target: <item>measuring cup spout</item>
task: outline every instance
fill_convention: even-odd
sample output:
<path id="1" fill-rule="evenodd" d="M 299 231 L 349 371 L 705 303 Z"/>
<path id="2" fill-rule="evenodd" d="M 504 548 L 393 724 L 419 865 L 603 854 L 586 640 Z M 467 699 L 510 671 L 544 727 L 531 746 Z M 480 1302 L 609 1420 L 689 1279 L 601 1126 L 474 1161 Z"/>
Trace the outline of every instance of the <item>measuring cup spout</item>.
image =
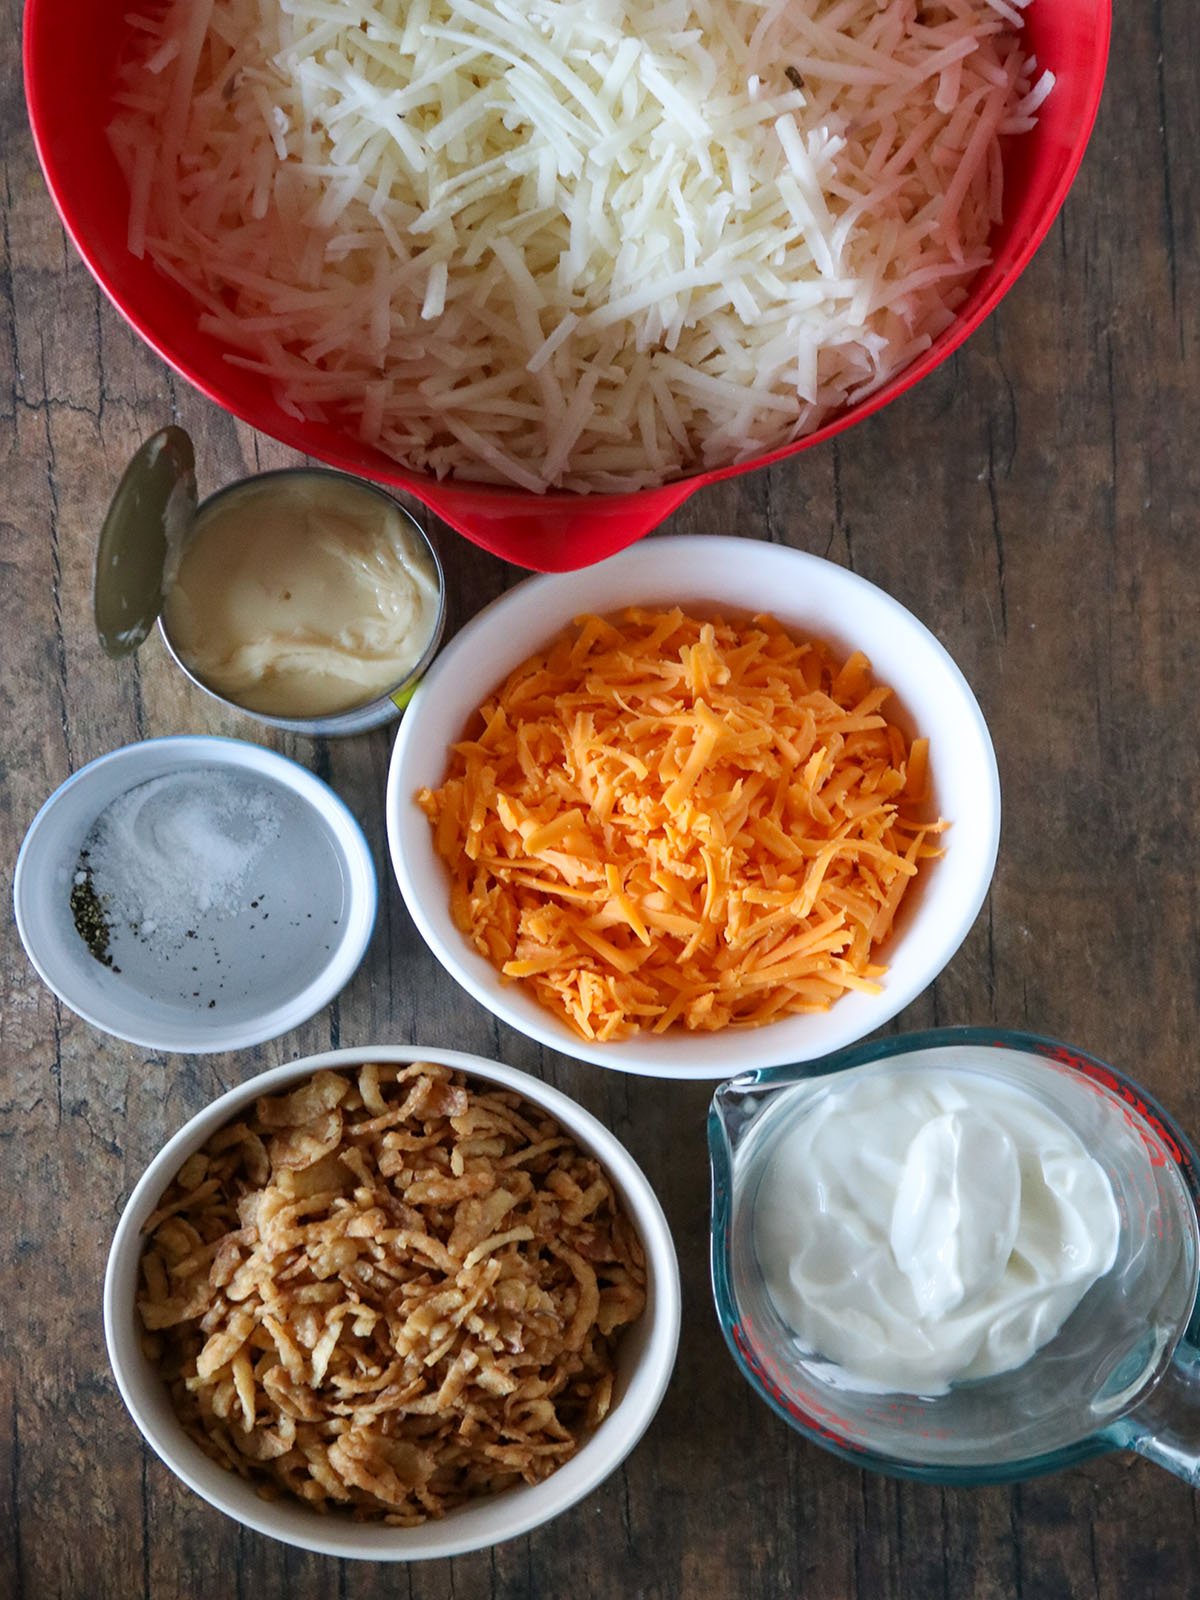
<path id="1" fill-rule="evenodd" d="M 1200 1349 L 1184 1341 L 1178 1348 L 1170 1365 L 1146 1398 L 1111 1431 L 1115 1441 L 1161 1466 L 1194 1487 L 1200 1487 Z"/>
<path id="2" fill-rule="evenodd" d="M 719 1085 L 713 1096 L 709 1112 L 709 1145 L 713 1157 L 731 1180 L 734 1156 L 744 1137 L 762 1113 L 765 1107 L 781 1090 L 809 1075 L 804 1066 L 794 1069 L 762 1069 L 744 1074 Z"/>

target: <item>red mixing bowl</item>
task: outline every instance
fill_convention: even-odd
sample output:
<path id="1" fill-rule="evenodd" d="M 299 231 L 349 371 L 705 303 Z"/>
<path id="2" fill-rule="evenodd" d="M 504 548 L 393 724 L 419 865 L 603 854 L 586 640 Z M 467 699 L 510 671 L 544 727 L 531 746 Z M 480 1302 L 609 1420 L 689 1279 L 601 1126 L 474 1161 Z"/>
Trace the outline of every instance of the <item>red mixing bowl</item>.
<path id="1" fill-rule="evenodd" d="M 577 569 L 623 548 L 654 527 L 705 484 L 774 462 L 833 436 L 900 395 L 949 356 L 998 304 L 1047 234 L 1078 168 L 1099 107 L 1111 30 L 1111 0 L 1032 0 L 1024 29 L 1027 47 L 1058 79 L 1033 131 L 1010 141 L 1005 158 L 1005 220 L 992 236 L 993 264 L 977 277 L 955 321 L 925 354 L 872 396 L 796 443 L 736 465 L 631 494 L 533 493 L 435 478 L 409 471 L 341 429 L 290 417 L 278 406 L 264 378 L 229 364 L 213 340 L 198 330 L 196 306 L 185 291 L 126 249 L 127 188 L 103 132 L 110 119 L 116 65 L 128 39 L 127 0 L 91 0 L 80 6 L 61 0 L 27 0 L 24 23 L 25 87 L 33 136 L 47 183 L 67 231 L 98 283 L 128 322 L 172 368 L 217 404 L 258 429 L 321 461 L 410 492 L 470 540 L 520 566 L 545 571 Z"/>

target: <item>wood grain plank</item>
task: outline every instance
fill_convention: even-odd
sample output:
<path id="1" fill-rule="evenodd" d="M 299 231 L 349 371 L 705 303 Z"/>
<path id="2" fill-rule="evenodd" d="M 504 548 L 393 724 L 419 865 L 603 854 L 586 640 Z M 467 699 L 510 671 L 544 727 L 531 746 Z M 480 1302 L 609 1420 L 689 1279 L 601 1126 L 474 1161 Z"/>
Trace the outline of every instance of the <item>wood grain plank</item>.
<path id="1" fill-rule="evenodd" d="M 205 1594 L 288 1600 L 501 1600 L 584 1595 L 600 1600 L 1002 1600 L 1191 1600 L 1200 1588 L 1196 1495 L 1149 1464 L 1117 1456 L 1011 1489 L 947 1490 L 864 1475 L 797 1437 L 739 1379 L 712 1316 L 707 1278 L 706 1085 L 659 1085 L 585 1067 L 513 1033 L 466 999 L 425 950 L 389 874 L 381 808 L 391 734 L 321 744 L 277 737 L 191 690 L 153 638 L 133 663 L 107 662 L 89 627 L 91 565 L 98 522 L 132 448 L 169 419 L 193 433 L 203 491 L 300 457 L 220 412 L 169 373 L 109 308 L 54 221 L 25 128 L 17 64 L 19 0 L 1 0 L 0 165 L 0 475 L 0 820 L 5 894 L 20 838 L 44 796 L 83 762 L 131 739 L 184 730 L 230 734 L 279 748 L 327 777 L 365 825 L 381 881 L 380 917 L 365 964 L 333 1007 L 283 1039 L 236 1056 L 190 1059 L 139 1052 L 96 1034 L 59 1007 L 30 970 L 10 925 L 0 938 L 0 1166 L 10 1225 L 0 1257 L 0 1419 L 0 1596 L 89 1600 Z M 990 901 L 952 964 L 891 1028 L 970 1022 L 1026 1027 L 1071 1039 L 1132 1072 L 1200 1132 L 1200 1076 L 1194 1065 L 1200 970 L 1197 705 L 1200 701 L 1200 455 L 1193 436 L 1200 403 L 1200 58 L 1189 0 L 1118 7 L 1112 68 L 1093 146 L 1059 222 L 1006 303 L 949 363 L 894 405 L 839 440 L 689 499 L 663 530 L 760 536 L 830 557 L 885 587 L 936 631 L 975 687 L 997 743 L 1006 807 L 1001 856 Z M 410 1040 L 499 1056 L 571 1092 L 617 1131 L 653 1179 L 675 1233 L 684 1273 L 685 1333 L 678 1367 L 658 1420 L 618 1475 L 548 1529 L 461 1560 L 399 1569 L 306 1556 L 234 1527 L 179 1485 L 144 1450 L 109 1377 L 98 1321 L 103 1259 L 120 1204 L 164 1137 L 222 1088 L 279 1061 L 336 1044 Z M 453 629 L 521 575 L 415 509 L 439 543 L 450 579 Z"/>

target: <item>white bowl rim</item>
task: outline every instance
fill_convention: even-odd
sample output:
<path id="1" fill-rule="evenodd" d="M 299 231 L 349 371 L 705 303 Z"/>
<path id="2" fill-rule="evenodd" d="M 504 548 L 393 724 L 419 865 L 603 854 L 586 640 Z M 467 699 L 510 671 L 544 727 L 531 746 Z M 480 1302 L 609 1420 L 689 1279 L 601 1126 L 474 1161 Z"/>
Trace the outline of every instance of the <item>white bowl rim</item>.
<path id="1" fill-rule="evenodd" d="M 560 1053 L 615 1070 L 682 1081 L 725 1079 L 741 1071 L 814 1059 L 853 1044 L 886 1023 L 921 994 L 944 969 L 969 933 L 986 899 L 998 855 L 1001 815 L 1000 781 L 995 752 L 982 710 L 962 671 L 936 635 L 888 592 L 838 563 L 773 541 L 717 534 L 677 535 L 659 532 L 586 569 L 529 576 L 479 610 L 449 641 L 416 691 L 397 732 L 390 761 L 386 797 L 387 836 L 393 870 L 412 921 L 444 969 L 491 1013 L 523 1034 Z M 430 849 L 428 824 L 411 801 L 406 763 L 426 704 L 456 672 L 471 675 L 471 653 L 479 639 L 505 619 L 518 642 L 513 666 L 566 625 L 570 616 L 555 607 L 556 597 L 593 579 L 604 584 L 614 575 L 629 578 L 630 598 L 594 608 L 605 612 L 638 602 L 638 578 L 666 558 L 687 575 L 694 560 L 710 571 L 721 561 L 743 561 L 749 548 L 757 561 L 777 562 L 795 579 L 807 573 L 841 588 L 847 597 L 883 607 L 941 674 L 946 693 L 955 697 L 981 778 L 974 799 L 980 846 L 963 879 L 953 917 L 926 946 L 932 952 L 917 975 L 902 983 L 889 971 L 880 996 L 846 995 L 821 1016 L 838 1019 L 811 1048 L 796 1040 L 793 1027 L 804 1019 L 791 1017 L 763 1027 L 703 1035 L 637 1035 L 617 1043 L 588 1042 L 536 1001 L 519 995 L 515 984 L 506 988 L 454 927 L 439 926 L 418 888 L 402 840 L 416 835 L 419 856 Z M 731 1041 L 726 1060 L 697 1062 L 674 1043 L 678 1039 Z M 679 577 L 680 604 L 698 587 L 693 579 Z M 830 616 L 829 632 L 846 631 L 844 617 Z M 542 610 L 553 620 L 543 626 L 537 620 Z M 481 684 L 478 700 L 496 685 Z M 412 813 L 426 830 L 423 839 Z"/>
<path id="2" fill-rule="evenodd" d="M 656 1415 L 674 1370 L 681 1328 L 681 1281 L 672 1234 L 653 1186 L 624 1145 L 606 1125 L 567 1094 L 516 1068 L 470 1053 L 431 1047 L 383 1045 L 337 1049 L 306 1057 L 260 1073 L 226 1091 L 187 1121 L 151 1160 L 125 1203 L 110 1246 L 103 1288 L 103 1324 L 110 1363 L 124 1404 L 146 1442 L 169 1470 L 215 1509 L 257 1532 L 302 1549 L 346 1559 L 402 1561 L 443 1558 L 489 1547 L 531 1531 L 573 1506 L 600 1485 L 630 1454 Z M 373 1061 L 406 1064 L 424 1059 L 513 1090 L 545 1110 L 589 1148 L 619 1187 L 644 1246 L 653 1297 L 653 1315 L 641 1364 L 636 1409 L 606 1438 L 603 1423 L 574 1457 L 536 1487 L 519 1491 L 533 1506 L 497 1535 L 485 1533 L 451 1542 L 438 1535 L 449 1521 L 431 1521 L 410 1530 L 324 1517 L 297 1504 L 259 1500 L 245 1480 L 207 1458 L 178 1425 L 161 1427 L 144 1411 L 137 1394 L 138 1372 L 145 1383 L 159 1383 L 120 1321 L 132 1310 L 142 1227 L 185 1158 L 250 1102 L 326 1069 L 339 1070 Z M 275 1509 L 300 1527 L 282 1532 Z M 459 1511 L 499 1503 L 480 1500 Z"/>
<path id="3" fill-rule="evenodd" d="M 378 907 L 378 882 L 371 850 L 357 818 L 329 784 L 291 758 L 249 741 L 218 735 L 167 735 L 125 744 L 92 760 L 67 777 L 43 802 L 26 831 L 17 858 L 13 879 L 14 920 L 27 956 L 42 982 L 74 1013 L 93 1028 L 144 1049 L 191 1054 L 209 1054 L 250 1047 L 274 1039 L 308 1021 L 343 990 L 360 965 L 374 931 Z M 26 896 L 37 891 L 29 881 L 28 862 L 38 834 L 65 795 L 93 780 L 99 772 L 142 759 L 147 751 L 172 746 L 181 766 L 211 763 L 257 772 L 280 783 L 317 813 L 342 852 L 350 873 L 346 892 L 349 910 L 342 932 L 319 976 L 293 997 L 263 1014 L 256 1023 L 206 1031 L 200 1042 L 192 1042 L 184 1027 L 167 1034 L 101 1019 L 85 999 L 65 991 L 46 964 L 30 932 L 24 909 Z"/>

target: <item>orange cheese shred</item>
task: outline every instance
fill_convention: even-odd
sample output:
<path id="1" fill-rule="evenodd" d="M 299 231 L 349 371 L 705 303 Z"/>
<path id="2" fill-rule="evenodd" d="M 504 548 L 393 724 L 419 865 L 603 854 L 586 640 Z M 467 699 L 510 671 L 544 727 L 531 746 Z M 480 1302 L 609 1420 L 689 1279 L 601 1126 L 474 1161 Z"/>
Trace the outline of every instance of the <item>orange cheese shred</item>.
<path id="1" fill-rule="evenodd" d="M 589 1040 L 621 1040 L 642 1029 L 752 1027 L 789 1014 L 825 1010 L 846 990 L 878 992 L 885 967 L 878 959 L 907 893 L 949 824 L 929 813 L 932 777 L 927 739 L 910 740 L 883 712 L 892 691 L 875 683 L 862 651 L 841 662 L 821 641 L 795 640 L 769 615 L 742 622 L 632 607 L 617 618 L 579 617 L 567 633 L 517 668 L 478 710 L 465 738 L 453 746 L 445 781 L 415 797 L 433 825 L 435 847 L 449 869 L 453 920 L 481 953 Z"/>

